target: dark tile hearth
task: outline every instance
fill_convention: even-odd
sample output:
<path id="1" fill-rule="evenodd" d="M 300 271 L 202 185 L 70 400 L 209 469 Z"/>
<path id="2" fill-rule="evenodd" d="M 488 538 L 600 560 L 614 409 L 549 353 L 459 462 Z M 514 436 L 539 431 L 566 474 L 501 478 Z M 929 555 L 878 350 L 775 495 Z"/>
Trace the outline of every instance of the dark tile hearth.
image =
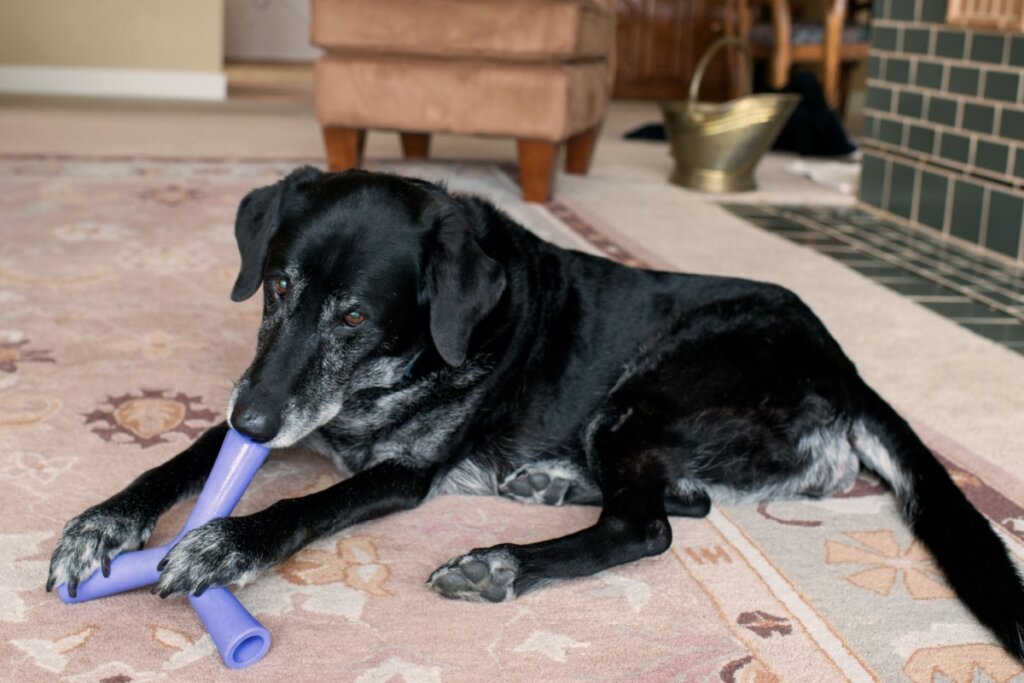
<path id="1" fill-rule="evenodd" d="M 922 231 L 911 230 L 862 209 L 838 207 L 768 205 L 763 204 L 724 204 L 725 208 L 760 227 L 827 255 L 852 269 L 979 334 L 1024 355 L 1024 269 L 968 250 Z"/>
<path id="2" fill-rule="evenodd" d="M 1024 262 L 1024 95 L 1021 68 L 1024 63 L 1024 38 L 1009 30 L 945 21 L 948 0 L 923 0 L 902 4 L 904 0 L 875 0 L 862 148 L 864 165 L 860 200 L 892 217 L 973 243 L 984 250 Z"/>

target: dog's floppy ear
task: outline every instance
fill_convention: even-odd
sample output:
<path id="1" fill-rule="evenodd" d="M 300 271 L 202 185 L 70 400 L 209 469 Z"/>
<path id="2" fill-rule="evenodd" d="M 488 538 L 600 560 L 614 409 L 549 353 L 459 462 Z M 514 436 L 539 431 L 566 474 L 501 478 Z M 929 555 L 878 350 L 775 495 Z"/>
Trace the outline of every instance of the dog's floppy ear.
<path id="1" fill-rule="evenodd" d="M 322 174 L 319 170 L 309 167 L 301 167 L 277 183 L 251 191 L 241 200 L 236 217 L 235 234 L 241 258 L 240 271 L 232 290 L 231 297 L 236 302 L 248 299 L 257 291 L 262 283 L 269 242 L 276 233 L 280 224 L 282 201 L 287 189 L 298 179 L 307 179 Z"/>
<path id="2" fill-rule="evenodd" d="M 498 303 L 504 291 L 506 282 L 504 270 L 498 262 L 487 256 L 476 242 L 463 208 L 449 206 L 438 222 L 437 236 L 427 269 L 427 283 L 430 305 L 430 330 L 435 346 L 445 362 L 452 366 L 460 366 L 465 360 L 470 337 L 474 329 Z"/>
<path id="3" fill-rule="evenodd" d="M 256 189 L 248 193 L 240 203 L 236 218 L 235 233 L 241 259 L 240 271 L 232 290 L 231 297 L 236 302 L 248 299 L 258 290 L 262 282 L 269 241 L 278 230 L 281 196 L 281 182 L 277 184 Z"/>

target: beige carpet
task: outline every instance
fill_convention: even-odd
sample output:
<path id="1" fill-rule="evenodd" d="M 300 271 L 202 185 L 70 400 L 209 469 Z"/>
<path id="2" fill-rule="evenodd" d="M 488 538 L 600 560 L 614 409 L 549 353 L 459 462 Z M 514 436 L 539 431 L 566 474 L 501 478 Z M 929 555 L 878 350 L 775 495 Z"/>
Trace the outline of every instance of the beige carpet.
<path id="1" fill-rule="evenodd" d="M 257 310 L 226 301 L 236 259 L 229 230 L 238 196 L 303 159 L 317 160 L 321 141 L 306 107 L 290 104 L 164 105 L 4 98 L 0 111 L 0 359 L 0 669 L 16 680 L 208 680 L 226 675 L 186 603 L 155 603 L 142 593 L 76 607 L 63 606 L 39 590 L 55 533 L 66 518 L 124 485 L 139 471 L 165 459 L 222 409 L 228 385 L 249 354 Z M 536 540 L 573 530 L 593 518 L 594 511 L 525 509 L 495 500 L 450 498 L 332 539 L 239 593 L 275 633 L 274 649 L 246 675 L 261 679 L 400 680 L 868 680 L 932 680 L 938 665 L 948 680 L 974 680 L 976 663 L 999 681 L 1020 671 L 985 643 L 893 516 L 888 496 L 863 486 L 857 495 L 836 501 L 722 509 L 706 522 L 676 522 L 676 546 L 666 556 L 499 606 L 453 605 L 427 594 L 421 582 L 436 564 L 470 547 L 508 540 Z M 589 178 L 560 177 L 558 202 L 546 207 L 519 203 L 511 180 L 493 167 L 465 165 L 402 166 L 405 171 L 452 179 L 455 187 L 487 194 L 536 231 L 565 245 L 674 268 L 761 278 L 792 286 L 817 310 L 872 383 L 922 428 L 989 515 L 1016 538 L 1024 467 L 1024 360 L 815 253 L 760 230 L 718 208 L 714 200 L 664 183 L 670 164 L 663 146 L 620 141 L 619 133 L 658 114 L 648 105 L 615 105 Z M 336 478 L 325 464 L 300 453 L 270 462 L 241 510 L 324 486 Z M 846 203 L 850 200 L 784 173 L 788 158 L 768 158 L 758 172 L 762 190 L 739 200 Z M 441 157 L 511 160 L 512 142 L 441 137 L 434 146 Z M 398 156 L 395 135 L 373 134 L 367 151 L 376 160 Z M 154 163 L 143 158 L 265 159 L 269 162 Z M 178 509 L 161 529 L 168 533 L 184 516 Z M 87 162 L 82 156 L 125 160 Z"/>
<path id="2" fill-rule="evenodd" d="M 483 605 L 444 601 L 422 584 L 434 566 L 475 546 L 541 540 L 574 531 L 595 519 L 596 509 L 527 507 L 498 499 L 449 496 L 322 541 L 237 592 L 240 598 L 274 634 L 268 657 L 242 675 L 255 680 L 432 681 L 694 680 L 763 681 L 1006 679 L 1023 673 L 970 618 L 899 520 L 890 495 L 866 478 L 842 498 L 717 508 L 708 519 L 674 521 L 675 546 L 664 555 L 542 591 L 509 604 Z M 140 472 L 173 454 L 222 413 L 230 381 L 247 363 L 258 319 L 258 303 L 231 304 L 226 296 L 238 261 L 230 232 L 234 208 L 245 191 L 287 172 L 291 163 L 0 158 L 0 302 L 0 487 L 0 659 L 7 680 L 143 681 L 211 680 L 230 677 L 183 598 L 160 601 L 144 591 L 68 607 L 42 590 L 47 560 L 63 520 L 119 489 Z M 589 214 L 595 207 L 579 200 L 579 184 L 550 206 L 522 205 L 508 175 L 488 164 L 390 165 L 410 175 L 447 178 L 454 189 L 487 194 L 547 239 L 641 265 L 657 265 L 662 260 Z M 925 428 L 925 435 L 965 489 L 1021 551 L 1024 487 L 946 438 Z M 242 513 L 328 486 L 339 478 L 325 462 L 308 453 L 290 452 L 272 457 L 239 508 Z M 179 506 L 162 522 L 154 540 L 166 539 L 182 522 L 188 506 Z"/>

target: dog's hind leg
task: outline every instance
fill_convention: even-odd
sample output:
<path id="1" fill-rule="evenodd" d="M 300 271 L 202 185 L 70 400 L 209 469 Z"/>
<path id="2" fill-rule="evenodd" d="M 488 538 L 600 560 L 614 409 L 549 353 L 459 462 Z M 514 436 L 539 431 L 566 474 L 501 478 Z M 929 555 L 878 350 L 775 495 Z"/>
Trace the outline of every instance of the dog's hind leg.
<path id="1" fill-rule="evenodd" d="M 525 545 L 506 544 L 474 550 L 443 565 L 432 574 L 428 581 L 431 588 L 445 597 L 496 602 L 506 600 L 556 580 L 588 576 L 610 567 L 664 552 L 670 546 L 672 536 L 665 505 L 665 493 L 668 480 L 663 453 L 656 449 L 649 449 L 627 429 L 603 438 L 600 434 L 595 438 L 593 458 L 597 463 L 603 498 L 603 508 L 599 519 L 593 526 L 561 538 Z"/>
<path id="2" fill-rule="evenodd" d="M 526 545 L 507 544 L 476 550 L 448 562 L 436 570 L 427 581 L 430 587 L 445 597 L 496 602 L 507 600 L 555 580 L 588 576 L 610 567 L 664 552 L 671 543 L 671 531 L 662 500 L 664 484 L 655 473 L 646 474 L 619 488 L 606 498 L 600 518 L 595 525 L 564 537 Z"/>
<path id="3" fill-rule="evenodd" d="M 705 517 L 711 512 L 711 499 L 705 490 L 695 490 L 687 492 L 685 494 L 674 491 L 670 488 L 666 493 L 664 503 L 666 511 L 669 516 L 675 516 L 699 518 Z"/>
<path id="4" fill-rule="evenodd" d="M 587 505 L 601 505 L 603 500 L 601 492 L 592 478 L 570 463 L 562 460 L 545 460 L 524 465 L 512 472 L 498 486 L 499 495 L 521 503 L 559 506 L 564 504 Z M 711 507 L 710 497 L 704 489 L 696 488 L 682 492 L 671 485 L 666 488 L 664 499 L 666 513 L 670 516 L 702 518 L 709 514 Z"/>

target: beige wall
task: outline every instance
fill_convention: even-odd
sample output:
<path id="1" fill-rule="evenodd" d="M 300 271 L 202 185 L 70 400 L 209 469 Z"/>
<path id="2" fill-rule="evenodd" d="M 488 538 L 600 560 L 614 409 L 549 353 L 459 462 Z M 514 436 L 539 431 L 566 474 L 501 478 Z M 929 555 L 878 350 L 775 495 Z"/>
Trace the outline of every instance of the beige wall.
<path id="1" fill-rule="evenodd" d="M 219 72 L 223 67 L 224 0 L 0 0 L 0 64 L 27 66 L 57 66 Z"/>

